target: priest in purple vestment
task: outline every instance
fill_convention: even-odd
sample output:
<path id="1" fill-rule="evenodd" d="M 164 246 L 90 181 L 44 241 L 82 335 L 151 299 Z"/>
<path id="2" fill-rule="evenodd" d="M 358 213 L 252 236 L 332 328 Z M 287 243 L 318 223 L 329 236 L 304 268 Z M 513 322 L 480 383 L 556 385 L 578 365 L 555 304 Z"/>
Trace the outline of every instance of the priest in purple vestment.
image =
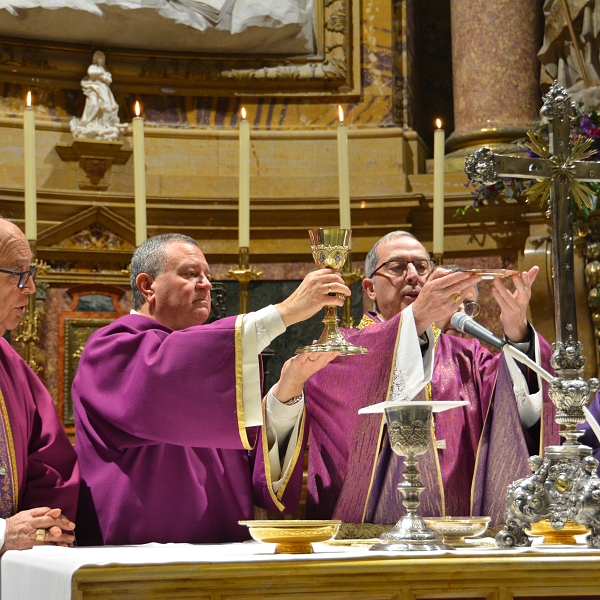
<path id="1" fill-rule="evenodd" d="M 50 395 L 34 373 L 4 338 L 0 339 L 0 551 L 31 548 L 35 545 L 50 544 L 73 545 L 74 538 L 73 531 L 79 487 L 79 470 L 75 453 L 62 427 Z M 35 267 L 31 267 L 32 254 L 26 238 L 18 227 L 0 218 L 0 335 L 15 328 L 26 310 L 29 295 L 35 294 Z"/>
<path id="2" fill-rule="evenodd" d="M 290 324 L 307 319 L 328 303 L 343 304 L 343 300 L 327 293 L 351 294 L 339 275 L 328 268 L 310 273 L 287 300 L 259 311 L 204 324 L 210 312 L 210 268 L 196 241 L 186 236 L 171 234 L 149 238 L 137 249 L 130 264 L 135 311 L 92 334 L 85 347 L 73 385 L 77 448 L 83 478 L 79 517 L 79 544 L 134 544 L 150 542 L 218 543 L 249 539 L 247 528 L 239 525 L 237 520 L 253 518 L 254 505 L 287 513 L 297 508 L 302 484 L 303 453 L 308 431 L 303 395 L 304 381 L 334 357 L 325 353 L 295 356 L 285 364 L 279 381 L 261 402 L 259 353 Z"/>
<path id="3" fill-rule="evenodd" d="M 363 286 L 377 310 L 366 315 L 358 330 L 343 330 L 344 336 L 353 343 L 370 349 L 367 355 L 338 358 L 306 382 L 306 401 L 311 420 L 309 451 L 307 518 L 335 518 L 351 523 L 395 523 L 405 511 L 397 488 L 402 472 L 402 459 L 390 451 L 383 415 L 358 415 L 359 408 L 387 400 L 468 400 L 470 405 L 435 414 L 434 440 L 427 453 L 419 458 L 420 475 L 426 489 L 421 496 L 421 516 L 491 515 L 493 522 L 503 522 L 507 484 L 532 472 L 527 463 L 530 452 L 540 453 L 542 446 L 559 443 L 552 405 L 548 397 L 546 383 L 510 358 L 490 353 L 477 341 L 441 333 L 453 313 L 459 311 L 481 277 L 472 273 L 434 268 L 426 250 L 411 233 L 398 231 L 381 238 L 367 256 Z M 550 347 L 526 321 L 531 285 L 538 271 L 537 267 L 513 277 L 515 292 L 509 291 L 497 278 L 492 291 L 499 305 L 506 338 L 549 370 Z"/>

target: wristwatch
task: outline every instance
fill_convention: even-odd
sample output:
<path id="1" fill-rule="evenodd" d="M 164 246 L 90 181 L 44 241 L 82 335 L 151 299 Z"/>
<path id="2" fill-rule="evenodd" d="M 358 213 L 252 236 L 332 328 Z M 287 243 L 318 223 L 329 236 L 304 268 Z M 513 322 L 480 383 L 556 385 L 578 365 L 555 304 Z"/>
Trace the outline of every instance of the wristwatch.
<path id="1" fill-rule="evenodd" d="M 303 398 L 303 394 L 296 396 L 284 402 L 282 402 L 282 404 L 290 406 L 295 404 L 302 400 Z"/>

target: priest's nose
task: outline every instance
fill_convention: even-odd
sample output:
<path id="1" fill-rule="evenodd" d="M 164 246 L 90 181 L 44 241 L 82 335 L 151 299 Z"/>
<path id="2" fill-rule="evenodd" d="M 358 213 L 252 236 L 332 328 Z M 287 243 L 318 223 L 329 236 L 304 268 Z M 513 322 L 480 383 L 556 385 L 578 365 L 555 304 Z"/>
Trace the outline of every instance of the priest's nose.
<path id="1" fill-rule="evenodd" d="M 212 285 L 211 280 L 206 277 L 206 276 L 202 275 L 202 277 L 198 279 L 196 283 L 196 287 L 203 288 L 208 290 L 212 290 Z"/>
<path id="2" fill-rule="evenodd" d="M 419 278 L 419 275 L 414 266 L 412 262 L 408 262 L 406 270 L 405 281 L 408 282 L 417 282 Z"/>

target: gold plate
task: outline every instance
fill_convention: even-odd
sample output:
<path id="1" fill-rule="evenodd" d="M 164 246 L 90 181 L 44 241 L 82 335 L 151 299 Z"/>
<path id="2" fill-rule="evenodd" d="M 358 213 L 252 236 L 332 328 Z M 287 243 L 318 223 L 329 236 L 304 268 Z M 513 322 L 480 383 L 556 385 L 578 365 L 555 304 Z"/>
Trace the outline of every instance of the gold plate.
<path id="1" fill-rule="evenodd" d="M 239 521 L 240 525 L 247 526 L 253 539 L 261 542 L 277 544 L 275 553 L 279 554 L 286 553 L 294 554 L 305 553 L 313 553 L 312 543 L 328 541 L 336 535 L 342 522 L 338 520 L 251 520 L 247 521 Z"/>
<path id="2" fill-rule="evenodd" d="M 589 533 L 589 530 L 582 525 L 569 520 L 565 524 L 564 529 L 553 529 L 548 519 L 531 524 L 531 535 L 542 535 L 544 538 L 544 544 L 576 545 L 578 543 L 574 536 Z"/>

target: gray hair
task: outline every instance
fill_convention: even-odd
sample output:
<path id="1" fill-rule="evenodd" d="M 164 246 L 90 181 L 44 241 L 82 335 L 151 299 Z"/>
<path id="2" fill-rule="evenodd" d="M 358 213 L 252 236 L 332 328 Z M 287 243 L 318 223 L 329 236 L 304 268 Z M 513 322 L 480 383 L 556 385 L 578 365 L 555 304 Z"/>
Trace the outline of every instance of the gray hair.
<path id="1" fill-rule="evenodd" d="M 131 271 L 130 280 L 133 293 L 134 305 L 134 309 L 137 310 L 146 302 L 136 283 L 136 279 L 138 275 L 144 273 L 154 278 L 164 272 L 167 264 L 168 256 L 165 248 L 168 244 L 176 242 L 181 242 L 193 245 L 199 248 L 198 242 L 192 238 L 183 234 L 171 233 L 156 236 L 149 238 L 142 243 L 135 251 L 131 261 Z"/>
<path id="2" fill-rule="evenodd" d="M 366 257 L 364 266 L 365 276 L 369 279 L 372 272 L 376 269 L 378 260 L 377 251 L 379 245 L 400 237 L 409 237 L 418 241 L 419 241 L 414 235 L 406 231 L 401 230 L 397 230 L 389 233 L 384 236 L 375 243 L 369 252 Z M 425 248 L 428 259 L 429 258 L 429 254 Z"/>

